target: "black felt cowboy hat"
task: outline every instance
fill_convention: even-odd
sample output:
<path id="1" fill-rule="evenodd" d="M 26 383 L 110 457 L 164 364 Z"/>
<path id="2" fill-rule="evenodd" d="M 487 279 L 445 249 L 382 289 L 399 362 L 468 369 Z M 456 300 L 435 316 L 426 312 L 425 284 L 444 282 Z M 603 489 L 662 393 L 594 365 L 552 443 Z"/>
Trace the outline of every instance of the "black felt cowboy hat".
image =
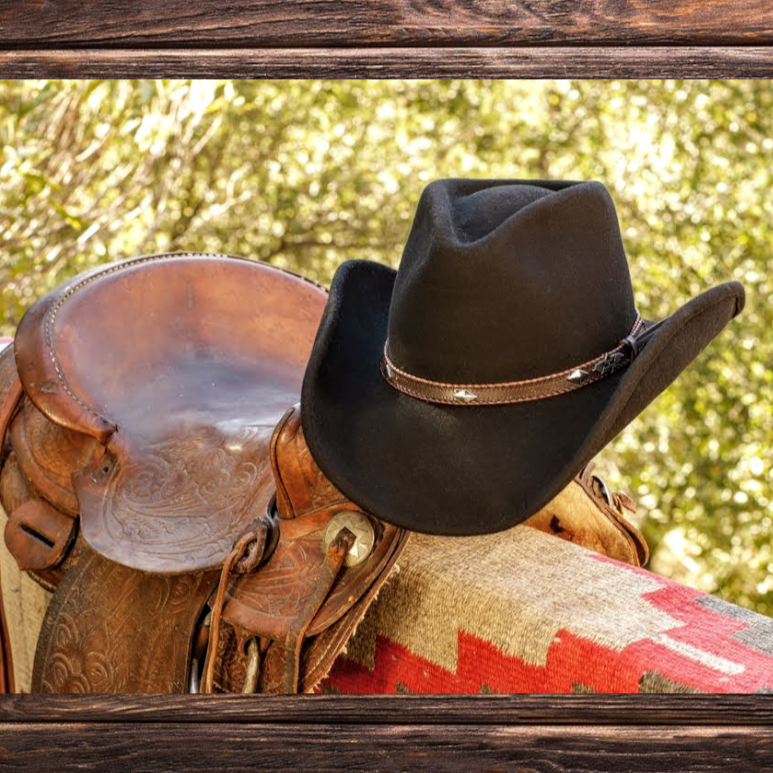
<path id="1" fill-rule="evenodd" d="M 656 324 L 642 321 L 635 306 L 629 271 L 613 202 L 604 186 L 595 182 L 444 180 L 429 184 L 422 196 L 398 272 L 371 261 L 349 261 L 338 269 L 307 368 L 302 393 L 304 435 L 315 460 L 337 487 L 364 509 L 390 523 L 421 532 L 454 535 L 496 532 L 522 522 L 552 499 L 582 467 L 664 390 L 744 305 L 744 289 L 737 281 L 719 285 L 699 295 Z"/>

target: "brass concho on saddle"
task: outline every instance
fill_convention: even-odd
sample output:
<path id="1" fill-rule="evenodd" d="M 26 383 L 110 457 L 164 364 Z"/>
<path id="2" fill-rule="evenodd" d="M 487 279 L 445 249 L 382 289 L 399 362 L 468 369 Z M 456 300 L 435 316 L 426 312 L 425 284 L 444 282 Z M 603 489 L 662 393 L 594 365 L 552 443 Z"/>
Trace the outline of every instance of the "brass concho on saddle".
<path id="1" fill-rule="evenodd" d="M 374 519 L 345 498 L 322 474 L 306 448 L 297 404 L 304 370 L 326 299 L 323 289 L 299 277 L 252 261 L 209 255 L 154 255 L 111 265 L 82 275 L 39 300 L 22 319 L 13 348 L 0 355 L 0 377 L 8 386 L 0 414 L 0 429 L 4 438 L 0 499 L 9 517 L 4 539 L 19 565 L 54 593 L 44 620 L 36 651 L 32 690 L 46 692 L 180 692 L 199 691 L 291 692 L 311 690 L 322 679 L 400 554 L 407 532 Z"/>

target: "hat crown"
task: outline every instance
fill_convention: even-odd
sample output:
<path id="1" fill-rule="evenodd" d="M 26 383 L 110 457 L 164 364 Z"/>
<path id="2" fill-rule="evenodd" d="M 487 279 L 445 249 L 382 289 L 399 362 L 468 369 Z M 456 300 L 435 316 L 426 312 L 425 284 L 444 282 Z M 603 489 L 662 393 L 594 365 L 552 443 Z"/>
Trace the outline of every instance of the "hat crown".
<path id="1" fill-rule="evenodd" d="M 560 372 L 605 353 L 629 333 L 636 317 L 629 271 L 614 205 L 605 187 L 599 183 L 462 180 L 443 180 L 430 184 L 422 195 L 396 280 L 389 313 L 389 354 L 395 365 L 413 375 L 436 381 L 455 383 L 489 383 L 523 380 Z"/>

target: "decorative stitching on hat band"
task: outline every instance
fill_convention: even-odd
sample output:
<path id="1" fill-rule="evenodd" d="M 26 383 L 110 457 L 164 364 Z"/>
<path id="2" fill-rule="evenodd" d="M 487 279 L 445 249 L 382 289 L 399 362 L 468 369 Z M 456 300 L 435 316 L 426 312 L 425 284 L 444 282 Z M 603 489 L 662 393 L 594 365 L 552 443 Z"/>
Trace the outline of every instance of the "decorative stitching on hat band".
<path id="1" fill-rule="evenodd" d="M 526 380 L 483 384 L 469 383 L 465 384 L 438 382 L 416 376 L 397 367 L 389 357 L 387 340 L 384 347 L 381 363 L 381 372 L 386 381 L 394 388 L 408 395 L 428 402 L 461 406 L 499 405 L 537 400 L 573 391 L 607 377 L 629 364 L 637 356 L 650 334 L 660 323 L 645 328 L 643 320 L 638 313 L 630 333 L 613 349 L 591 360 L 558 373 Z"/>

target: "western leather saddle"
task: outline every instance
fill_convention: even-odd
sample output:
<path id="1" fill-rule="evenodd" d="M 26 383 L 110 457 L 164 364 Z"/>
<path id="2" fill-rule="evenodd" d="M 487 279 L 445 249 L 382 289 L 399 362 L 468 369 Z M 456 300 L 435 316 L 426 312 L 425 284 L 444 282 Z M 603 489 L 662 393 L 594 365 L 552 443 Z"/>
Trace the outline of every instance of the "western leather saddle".
<path id="1" fill-rule="evenodd" d="M 327 296 L 320 287 L 295 275 L 247 260 L 199 254 L 149 256 L 113 264 L 79 276 L 38 301 L 23 318 L 13 348 L 0 355 L 0 386 L 7 396 L 0 410 L 0 432 L 4 438 L 0 498 L 9 517 L 4 538 L 20 566 L 54 593 L 37 643 L 32 690 L 48 692 L 171 692 L 204 691 L 291 692 L 311 690 L 324 675 L 389 572 L 405 543 L 406 533 L 363 513 L 325 478 L 305 447 L 297 402 L 304 370 Z"/>

